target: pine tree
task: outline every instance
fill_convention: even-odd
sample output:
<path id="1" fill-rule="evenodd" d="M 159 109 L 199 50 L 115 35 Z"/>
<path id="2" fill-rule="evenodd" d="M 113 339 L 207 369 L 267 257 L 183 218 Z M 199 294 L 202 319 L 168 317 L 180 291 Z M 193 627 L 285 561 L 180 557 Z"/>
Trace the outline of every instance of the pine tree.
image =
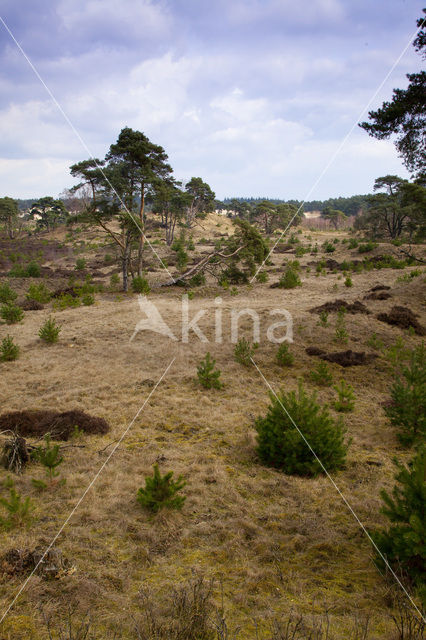
<path id="1" fill-rule="evenodd" d="M 292 392 L 287 393 L 283 391 L 276 396 L 270 394 L 271 403 L 266 416 L 257 418 L 255 425 L 258 434 L 257 438 L 258 444 L 257 451 L 261 459 L 268 465 L 279 468 L 288 474 L 307 475 L 317 475 L 324 470 L 312 452 L 313 450 L 327 471 L 333 471 L 344 466 L 348 444 L 344 441 L 345 430 L 341 419 L 334 421 L 330 415 L 326 406 L 322 407 L 317 403 L 315 394 L 308 396 L 299 381 L 298 393 Z M 310 444 L 312 451 L 308 446 L 306 441 Z"/>
<path id="2" fill-rule="evenodd" d="M 198 379 L 200 383 L 204 388 L 209 389 L 213 388 L 217 389 L 221 389 L 223 385 L 220 380 L 221 370 L 215 370 L 215 366 L 216 360 L 211 357 L 208 351 L 206 355 L 197 368 L 197 373 Z"/>
<path id="3" fill-rule="evenodd" d="M 390 496 L 384 489 L 381 493 L 384 504 L 382 511 L 389 519 L 391 524 L 388 530 L 374 533 L 373 538 L 381 552 L 395 570 L 404 570 L 420 590 L 420 594 L 426 601 L 426 480 L 426 446 L 422 445 L 411 464 L 407 467 L 395 460 L 398 471 L 395 477 L 397 482 Z M 382 557 L 377 557 L 377 563 L 382 569 L 384 565 Z"/>
<path id="4" fill-rule="evenodd" d="M 161 475 L 158 464 L 154 464 L 154 474 L 145 478 L 145 488 L 138 489 L 137 500 L 142 506 L 155 513 L 164 507 L 181 509 L 185 501 L 185 496 L 177 496 L 176 493 L 182 489 L 186 484 L 182 476 L 179 476 L 176 481 L 172 480 L 173 472 L 171 471 L 162 476 Z"/>
<path id="5" fill-rule="evenodd" d="M 426 354 L 424 342 L 412 351 L 409 366 L 402 366 L 400 373 L 396 373 L 394 383 L 391 389 L 392 404 L 385 411 L 393 425 L 401 428 L 398 437 L 403 444 L 409 445 L 417 441 L 423 441 L 426 434 Z"/>

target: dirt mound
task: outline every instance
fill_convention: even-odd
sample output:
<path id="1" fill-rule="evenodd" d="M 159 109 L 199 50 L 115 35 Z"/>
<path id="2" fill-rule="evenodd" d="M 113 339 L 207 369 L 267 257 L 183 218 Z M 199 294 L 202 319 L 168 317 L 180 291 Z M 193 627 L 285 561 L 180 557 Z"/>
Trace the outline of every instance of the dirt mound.
<path id="1" fill-rule="evenodd" d="M 418 315 L 408 308 L 399 306 L 393 306 L 389 313 L 381 313 L 377 315 L 377 319 L 391 325 L 406 329 L 412 327 L 417 335 L 421 336 L 425 335 L 425 329 L 416 319 Z"/>
<path id="2" fill-rule="evenodd" d="M 25 311 L 41 310 L 44 309 L 44 305 L 39 302 L 35 300 L 29 300 L 27 299 L 22 302 L 19 306 Z"/>
<path id="3" fill-rule="evenodd" d="M 309 347 L 305 350 L 308 355 L 313 356 L 321 356 L 327 353 L 324 350 L 320 349 L 317 347 Z"/>
<path id="4" fill-rule="evenodd" d="M 374 292 L 379 291 L 390 290 L 391 288 L 390 286 L 384 285 L 380 285 L 380 284 L 371 288 L 369 291 Z"/>
<path id="5" fill-rule="evenodd" d="M 376 354 L 367 354 L 364 352 L 353 352 L 352 350 L 348 350 L 341 352 L 328 353 L 325 351 L 316 347 L 309 347 L 305 350 L 307 354 L 313 356 L 318 356 L 322 359 L 331 362 L 336 363 L 343 367 L 356 366 L 368 364 L 374 360 L 377 356 Z"/>
<path id="6" fill-rule="evenodd" d="M 364 299 L 375 300 L 385 300 L 391 298 L 392 296 L 391 294 L 385 291 L 374 291 L 364 296 Z"/>
<path id="7" fill-rule="evenodd" d="M 320 306 L 310 309 L 310 313 L 333 312 L 338 312 L 342 307 L 348 312 L 352 314 L 362 313 L 363 314 L 369 314 L 370 312 L 366 306 L 359 301 L 356 301 L 352 303 L 349 303 L 344 300 L 336 299 L 338 300 L 327 302 Z"/>
<path id="8" fill-rule="evenodd" d="M 58 548 L 53 547 L 43 556 L 44 550 L 40 548 L 33 551 L 22 549 L 12 548 L 5 552 L 0 558 L 0 572 L 9 576 L 29 575 L 36 568 L 36 574 L 45 579 L 59 578 L 72 570 L 69 562 Z"/>
<path id="9" fill-rule="evenodd" d="M 339 352 L 329 353 L 324 356 L 321 356 L 322 359 L 339 364 L 343 367 L 356 366 L 361 365 L 368 364 L 378 357 L 376 354 L 367 354 L 364 352 L 354 352 L 351 350 L 345 350 L 347 351 Z"/>
<path id="10" fill-rule="evenodd" d="M 43 435 L 49 432 L 54 439 L 67 440 L 74 432 L 76 427 L 86 433 L 95 434 L 103 434 L 109 431 L 110 427 L 106 421 L 102 418 L 91 416 L 79 410 L 73 410 L 65 412 L 61 412 L 37 410 L 28 410 L 24 411 L 11 412 L 0 415 L 0 430 L 11 430 L 18 433 L 21 436 L 34 437 Z"/>

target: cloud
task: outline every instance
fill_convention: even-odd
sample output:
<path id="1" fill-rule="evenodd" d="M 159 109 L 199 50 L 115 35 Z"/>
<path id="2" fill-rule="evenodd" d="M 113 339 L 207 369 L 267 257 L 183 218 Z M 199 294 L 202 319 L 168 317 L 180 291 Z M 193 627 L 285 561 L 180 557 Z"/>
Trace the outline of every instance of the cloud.
<path id="1" fill-rule="evenodd" d="M 126 0 L 118 6 L 110 0 L 54 0 L 47 4 L 41 0 L 24 0 L 20 12 L 11 0 L 4 0 L 3 16 L 93 154 L 103 156 L 124 125 L 144 131 L 153 142 L 163 145 L 179 178 L 201 175 L 221 197 L 235 193 L 300 197 L 326 160 L 328 150 L 347 134 L 402 49 L 420 11 L 403 11 L 398 0 L 389 0 L 385 11 L 364 1 L 312 0 L 308 6 L 284 0 L 217 0 L 208 4 L 193 0 Z M 0 133 L 2 140 L 3 173 L 8 160 L 13 161 L 14 170 L 7 173 L 7 195 L 28 194 L 29 183 L 37 186 L 36 196 L 59 192 L 71 182 L 67 166 L 88 156 L 5 31 L 0 29 Z M 367 190 L 380 173 L 403 173 L 392 143 L 372 140 L 363 132 L 355 130 L 339 165 L 347 169 L 324 177 L 321 188 L 325 195 L 332 195 L 336 186 L 348 193 Z M 369 108 L 375 108 L 391 95 L 393 86 L 406 86 L 405 73 L 419 69 L 422 61 L 410 50 Z M 18 172 L 24 166 L 37 174 L 34 181 Z M 56 158 L 61 171 L 52 170 Z M 332 176 L 339 173 L 338 186 Z"/>

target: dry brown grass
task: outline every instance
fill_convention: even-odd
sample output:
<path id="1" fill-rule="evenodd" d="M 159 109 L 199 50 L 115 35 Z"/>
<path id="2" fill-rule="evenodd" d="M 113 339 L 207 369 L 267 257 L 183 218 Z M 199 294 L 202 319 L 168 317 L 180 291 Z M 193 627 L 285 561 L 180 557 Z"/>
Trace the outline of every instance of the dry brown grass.
<path id="1" fill-rule="evenodd" d="M 273 363 L 277 347 L 266 341 L 264 331 L 255 359 L 273 387 L 296 388 L 297 380 L 313 367 L 316 361 L 304 352 L 308 345 L 334 351 L 335 316 L 329 314 L 329 327 L 318 327 L 318 316 L 307 311 L 336 297 L 352 302 L 362 299 L 375 284 L 391 285 L 392 301 L 368 300 L 369 315 L 345 315 L 350 350 L 372 352 L 365 344 L 374 331 L 388 347 L 401 335 L 408 347 L 420 340 L 374 318 L 397 301 L 422 314 L 422 276 L 407 283 L 395 283 L 401 272 L 389 269 L 353 274 L 354 287 L 346 289 L 338 273 L 318 277 L 302 269 L 302 287 L 288 291 L 268 287 L 281 274 L 272 272 L 293 256 L 276 255 L 269 283 L 240 287 L 236 297 L 210 283 L 196 291 L 191 304 L 191 317 L 201 308 L 210 310 L 199 324 L 210 340 L 214 339 L 214 296 L 222 296 L 224 344 L 203 344 L 193 335 L 187 345 L 145 331 L 128 343 L 140 313 L 135 296 L 98 296 L 96 305 L 58 312 L 63 327 L 59 343 L 46 348 L 37 338 L 38 328 L 51 312 L 48 308 L 26 314 L 23 324 L 0 329 L 0 338 L 10 332 L 22 349 L 19 361 L 0 364 L 0 395 L 4 412 L 31 409 L 65 411 L 75 408 L 105 418 L 111 426 L 110 434 L 80 438 L 84 448 L 66 450 L 61 472 L 67 483 L 39 493 L 31 484 L 31 477 L 42 477 L 36 465 L 14 479 L 20 493 L 31 496 L 36 506 L 33 527 L 0 534 L 0 555 L 11 547 L 32 548 L 49 542 L 153 388 L 173 357 L 175 362 L 56 543 L 77 571 L 51 583 L 35 575 L 6 618 L 3 637 L 42 639 L 37 608 L 40 603 L 53 610 L 71 604 L 91 612 L 101 626 L 124 620 L 137 611 L 140 589 L 154 589 L 160 599 L 196 571 L 221 581 L 227 619 L 232 628 L 241 627 L 241 638 L 251 640 L 275 618 L 284 619 L 292 610 L 304 615 L 320 615 L 328 609 L 335 638 L 347 638 L 355 613 L 371 615 L 371 638 L 391 638 L 387 584 L 374 565 L 372 547 L 326 477 L 310 479 L 287 476 L 261 465 L 255 456 L 254 418 L 267 409 L 268 393 L 256 370 L 243 368 L 233 360 L 233 345 L 228 342 L 230 309 L 255 308 L 266 328 L 270 309 L 285 307 L 294 317 L 294 366 L 285 370 Z M 388 397 L 390 368 L 382 356 L 367 366 L 342 369 L 338 364 L 329 364 L 336 380 L 342 377 L 355 388 L 356 410 L 344 419 L 352 440 L 346 469 L 336 475 L 335 480 L 367 528 L 382 525 L 380 488 L 393 486 L 393 455 L 405 458 L 410 454 L 401 450 L 381 406 Z M 182 512 L 161 512 L 153 517 L 140 509 L 135 494 L 157 460 L 163 472 L 170 470 L 187 478 L 186 501 Z M 150 295 L 176 336 L 180 335 L 180 289 L 159 289 Z M 195 382 L 196 366 L 208 349 L 216 359 L 226 386 L 220 391 L 205 391 Z M 17 578 L 7 578 L 0 584 L 1 613 L 22 582 Z M 319 392 L 320 401 L 330 402 L 335 392 L 327 388 Z M 340 244 L 332 257 L 341 260 L 351 254 Z M 251 339 L 249 320 L 241 321 L 241 334 Z M 212 594 L 218 606 L 222 597 L 217 581 Z M 323 241 L 333 233 L 307 233 Z M 219 218 L 218 232 L 229 226 L 227 219 Z M 300 261 L 304 265 L 314 258 L 306 254 Z M 209 233 L 218 222 L 209 220 Z"/>

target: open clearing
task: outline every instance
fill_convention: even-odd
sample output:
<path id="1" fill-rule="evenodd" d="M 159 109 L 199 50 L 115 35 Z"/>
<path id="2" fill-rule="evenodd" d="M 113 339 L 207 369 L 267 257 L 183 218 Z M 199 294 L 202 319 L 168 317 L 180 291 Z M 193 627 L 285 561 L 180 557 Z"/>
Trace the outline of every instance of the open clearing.
<path id="1" fill-rule="evenodd" d="M 355 388 L 355 410 L 343 417 L 351 443 L 345 470 L 332 475 L 367 530 L 382 525 L 380 489 L 394 487 L 394 456 L 406 461 L 412 452 L 401 447 L 382 407 L 389 398 L 390 367 L 382 352 L 366 344 L 374 332 L 387 350 L 401 337 L 409 349 L 421 343 L 422 337 L 380 321 L 375 317 L 397 305 L 410 308 L 424 327 L 424 275 L 400 280 L 417 267 L 352 272 L 353 287 L 345 287 L 342 272 L 328 269 L 318 275 L 313 264 L 325 257 L 339 262 L 363 258 L 341 241 L 350 236 L 345 232 L 316 232 L 305 230 L 299 237 L 304 245 L 338 239 L 335 253 L 300 256 L 302 286 L 291 290 L 271 288 L 294 253 L 274 253 L 268 281 L 226 290 L 210 282 L 196 289 L 189 303 L 190 317 L 205 309 L 199 326 L 210 342 L 203 343 L 191 332 L 188 344 L 145 330 L 129 341 L 141 314 L 136 295 L 107 291 L 96 295 L 96 304 L 54 312 L 62 327 L 58 344 L 44 345 L 38 338 L 38 329 L 52 313 L 51 302 L 39 311 L 28 311 L 20 325 L 0 325 L 0 339 L 10 333 L 22 349 L 18 361 L 0 364 L 0 392 L 2 412 L 32 409 L 63 411 L 78 409 L 106 419 L 112 430 L 106 435 L 79 436 L 71 443 L 82 446 L 65 449 L 60 472 L 66 483 L 41 492 L 32 485 L 31 478 L 42 478 L 42 469 L 35 465 L 14 479 L 18 492 L 33 499 L 35 508 L 31 527 L 0 533 L 0 556 L 12 547 L 24 550 L 47 546 L 142 405 L 147 403 L 55 544 L 72 567 L 52 581 L 34 575 L 3 623 L 2 638 L 46 638 L 38 622 L 40 605 L 47 612 L 63 610 L 70 604 L 83 612 L 88 610 L 101 628 L 125 624 L 138 609 L 140 591 L 151 593 L 158 604 L 169 596 L 171 588 L 198 574 L 215 579 L 214 597 L 219 607 L 223 598 L 225 618 L 230 629 L 240 628 L 240 639 L 256 639 L 256 627 L 266 630 L 271 619 L 285 619 L 292 611 L 315 620 L 328 611 L 333 637 L 345 638 L 357 618 L 370 616 L 370 638 L 391 638 L 395 630 L 390 619 L 390 581 L 378 572 L 370 543 L 327 477 L 313 479 L 290 476 L 264 466 L 256 457 L 254 419 L 264 414 L 269 401 L 267 387 L 257 371 L 234 362 L 230 333 L 230 311 L 251 308 L 259 314 L 261 325 L 260 345 L 255 354 L 256 363 L 274 389 L 295 389 L 300 377 L 308 390 L 316 389 L 321 403 L 331 403 L 336 394 L 331 387 L 316 387 L 307 376 L 320 360 L 305 351 L 314 346 L 329 352 L 349 349 L 378 355 L 370 364 L 345 368 L 329 363 L 336 384 L 342 377 Z M 162 470 L 184 475 L 186 502 L 181 512 L 163 510 L 151 517 L 136 502 L 136 492 L 157 461 Z M 266 340 L 266 328 L 278 319 L 268 313 L 274 309 L 287 309 L 293 318 L 295 364 L 283 369 L 273 362 L 278 346 Z M 371 313 L 344 314 L 349 340 L 344 346 L 334 343 L 337 313 L 329 313 L 327 327 L 320 326 L 312 308 L 337 299 L 365 304 Z M 181 287 L 153 289 L 149 297 L 177 338 L 181 333 Z M 48 240 L 63 243 L 63 255 L 54 254 L 42 266 L 63 269 L 62 275 L 46 272 L 44 281 L 51 290 L 64 286 L 76 260 L 71 245 L 58 230 Z M 203 390 L 196 380 L 196 367 L 208 350 L 215 358 L 225 384 L 222 390 Z M 107 286 L 113 268 L 103 266 L 102 256 L 109 248 L 82 247 L 90 271 Z M 229 231 L 231 221 L 212 215 L 195 236 L 198 255 L 207 248 L 198 239 Z M 11 574 L 0 583 L 1 611 L 5 610 L 25 578 Z M 215 297 L 222 297 L 223 343 L 215 344 Z M 165 276 L 150 254 L 148 278 L 152 284 Z M 388 286 L 389 299 L 364 299 L 376 285 Z M 391 254 L 400 258 L 397 247 L 381 242 L 370 255 Z M 247 315 L 240 319 L 240 335 L 252 340 L 252 321 Z M 9 279 L 22 297 L 32 279 Z M 173 364 L 147 402 L 147 398 L 173 358 Z M 78 237 L 93 244 L 97 237 L 84 232 Z M 158 244 L 159 255 L 165 255 L 165 246 Z"/>

